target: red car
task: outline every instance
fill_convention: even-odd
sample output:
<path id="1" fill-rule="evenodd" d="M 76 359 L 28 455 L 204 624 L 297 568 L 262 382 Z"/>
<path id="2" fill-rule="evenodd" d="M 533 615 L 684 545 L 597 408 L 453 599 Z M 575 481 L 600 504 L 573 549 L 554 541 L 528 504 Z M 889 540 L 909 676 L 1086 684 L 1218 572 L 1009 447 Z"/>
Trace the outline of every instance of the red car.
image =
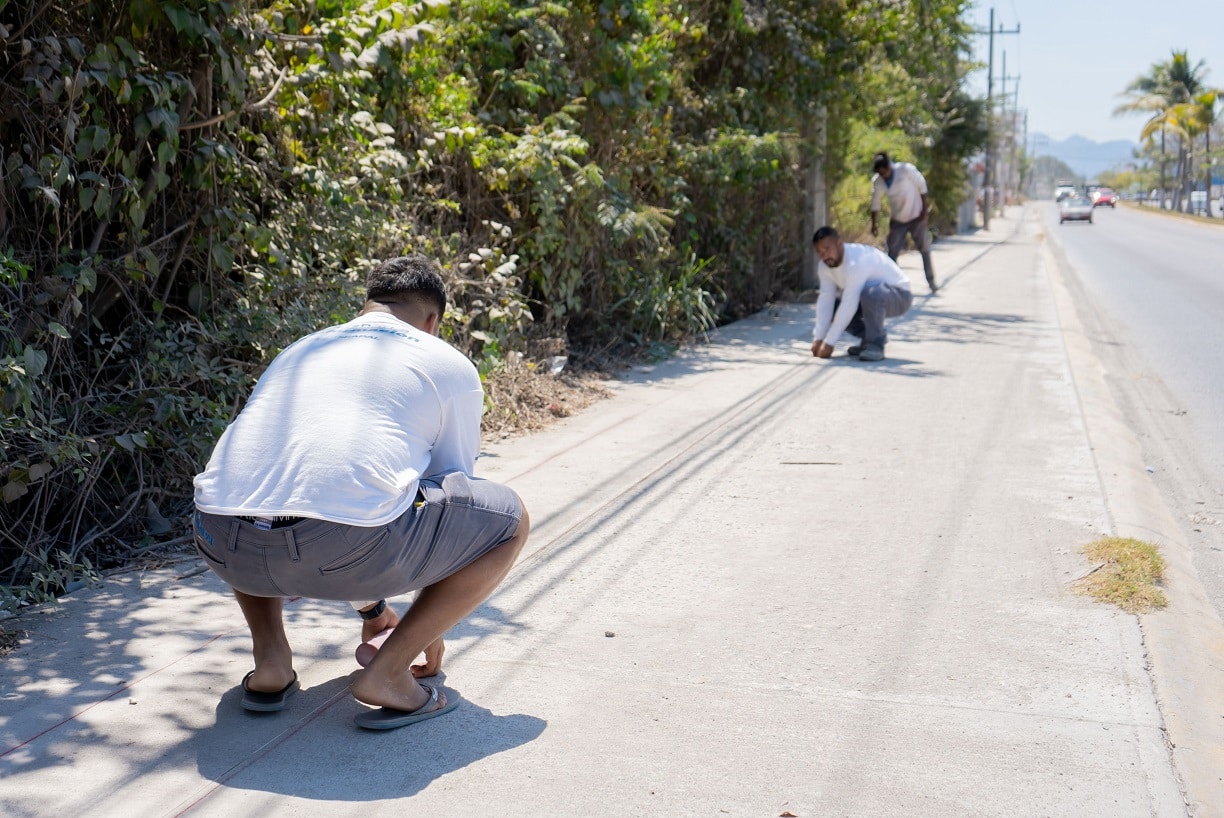
<path id="1" fill-rule="evenodd" d="M 1107 206 L 1115 209 L 1118 196 L 1111 188 L 1101 187 L 1092 192 L 1092 202 L 1094 207 Z"/>

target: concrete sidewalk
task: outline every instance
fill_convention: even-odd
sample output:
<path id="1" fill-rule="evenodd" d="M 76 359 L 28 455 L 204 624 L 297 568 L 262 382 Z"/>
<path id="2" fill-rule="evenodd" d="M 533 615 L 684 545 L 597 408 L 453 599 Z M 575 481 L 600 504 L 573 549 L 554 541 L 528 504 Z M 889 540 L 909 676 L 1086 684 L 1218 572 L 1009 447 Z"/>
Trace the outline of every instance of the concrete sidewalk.
<path id="1" fill-rule="evenodd" d="M 914 253 L 902 258 L 915 283 L 915 309 L 890 325 L 889 359 L 877 364 L 809 356 L 811 306 L 786 304 L 720 330 L 710 340 L 615 385 L 615 396 L 537 435 L 489 445 L 479 473 L 515 486 L 533 515 L 533 537 L 505 585 L 448 639 L 447 680 L 466 700 L 450 715 L 386 734 L 367 734 L 351 724 L 359 706 L 346 693 L 360 621 L 342 604 L 295 600 L 286 606 L 303 688 L 282 713 L 258 717 L 240 710 L 238 681 L 250 666 L 249 643 L 237 607 L 211 573 L 190 565 L 114 578 L 18 620 L 31 635 L 3 664 L 0 703 L 0 812 L 8 816 L 209 815 L 650 816 L 654 815 L 1171 816 L 1189 814 L 1168 747 L 1136 619 L 1071 593 L 1068 584 L 1087 568 L 1078 549 L 1110 527 L 1107 504 L 1061 333 L 1053 289 L 1039 257 L 1038 227 L 1015 212 L 984 234 L 941 241 L 934 258 L 944 289 L 928 298 Z"/>

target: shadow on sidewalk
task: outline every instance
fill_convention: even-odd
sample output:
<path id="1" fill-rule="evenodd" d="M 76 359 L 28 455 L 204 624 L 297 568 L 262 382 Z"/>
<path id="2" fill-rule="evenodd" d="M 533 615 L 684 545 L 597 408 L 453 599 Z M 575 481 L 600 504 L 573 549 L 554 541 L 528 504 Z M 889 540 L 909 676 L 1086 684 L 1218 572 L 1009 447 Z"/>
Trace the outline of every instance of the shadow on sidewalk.
<path id="1" fill-rule="evenodd" d="M 926 368 L 923 362 L 911 359 L 888 356 L 886 352 L 886 356 L 882 361 L 870 362 L 863 362 L 854 357 L 840 353 L 822 364 L 826 366 L 867 369 L 885 374 L 914 378 L 943 377 L 947 373 L 937 370 Z"/>
<path id="2" fill-rule="evenodd" d="M 227 789 L 257 791 L 308 799 L 355 802 L 402 798 L 417 794 L 437 780 L 497 754 L 526 744 L 540 737 L 548 723 L 541 718 L 522 714 L 499 716 L 465 698 L 455 710 L 436 719 L 382 733 L 356 730 L 351 721 L 362 707 L 353 700 L 343 701 L 351 677 L 345 676 L 300 693 L 304 706 L 317 702 L 315 711 L 261 748 L 232 747 L 234 740 L 250 731 L 253 725 L 285 714 L 250 714 L 240 708 L 241 689 L 236 688 L 225 694 L 217 705 L 215 726 L 199 732 L 197 766 L 201 776 Z M 292 738 L 316 717 L 347 724 L 328 725 L 326 740 L 314 743 Z M 196 803 L 208 799 L 214 790 L 202 793 Z M 248 757 L 259 764 L 239 760 Z"/>
<path id="3" fill-rule="evenodd" d="M 790 358 L 794 353 L 795 339 L 811 332 L 811 307 L 805 304 L 801 310 L 789 304 L 768 306 L 754 315 L 712 330 L 707 337 L 695 339 L 685 344 L 672 356 L 656 363 L 639 365 L 617 376 L 624 383 L 647 383 L 663 385 L 682 380 L 689 376 L 719 371 L 744 365 L 758 365 L 764 363 L 791 363 Z"/>
<path id="4" fill-rule="evenodd" d="M 144 588 L 136 573 L 81 592 L 52 609 L 23 617 L 29 638 L 4 661 L 5 692 L 0 698 L 0 778 L 79 764 L 99 773 L 96 781 L 46 795 L 48 805 L 112 791 L 138 779 L 157 780 L 194 765 L 208 783 L 183 798 L 197 804 L 225 787 L 344 801 L 402 797 L 419 791 L 441 776 L 538 738 L 548 723 L 530 714 L 496 715 L 468 699 L 444 717 L 381 734 L 358 730 L 352 721 L 361 706 L 348 694 L 349 675 L 336 676 L 323 662 L 351 661 L 351 646 L 332 637 L 338 623 L 358 633 L 344 603 L 291 599 L 286 606 L 287 626 L 300 658 L 303 687 L 280 713 L 251 714 L 241 708 L 240 677 L 250 664 L 250 640 L 227 588 L 212 574 L 188 584 L 177 580 Z M 452 656 L 491 634 L 522 627 L 486 603 L 451 635 L 464 642 Z M 321 672 L 329 678 L 313 682 Z"/>
<path id="5" fill-rule="evenodd" d="M 1021 329 L 1031 333 L 1032 325 L 1031 320 L 1016 314 L 956 312 L 934 310 L 929 304 L 912 311 L 894 325 L 888 327 L 892 340 L 903 340 L 910 343 L 937 342 L 964 344 L 997 343 L 1002 344 L 1015 343 L 1014 331 Z"/>

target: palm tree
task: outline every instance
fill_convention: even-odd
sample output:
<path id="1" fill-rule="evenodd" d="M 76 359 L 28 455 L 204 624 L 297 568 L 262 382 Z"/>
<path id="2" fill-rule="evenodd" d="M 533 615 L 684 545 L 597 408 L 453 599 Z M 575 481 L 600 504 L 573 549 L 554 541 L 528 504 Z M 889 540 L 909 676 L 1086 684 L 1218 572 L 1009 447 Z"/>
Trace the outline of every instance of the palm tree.
<path id="1" fill-rule="evenodd" d="M 1192 158 L 1195 138 L 1199 132 L 1199 113 L 1196 98 L 1210 90 L 1206 86 L 1207 67 L 1204 59 L 1192 65 L 1187 51 L 1172 51 L 1172 58 L 1168 64 L 1167 77 L 1170 102 L 1175 106 L 1183 106 L 1176 118 L 1180 121 L 1183 140 L 1179 140 L 1180 179 L 1179 190 L 1186 198 L 1193 183 Z M 1181 209 L 1180 195 L 1177 209 Z M 1208 200 L 1210 197 L 1210 185 L 1208 185 Z"/>
<path id="2" fill-rule="evenodd" d="M 1210 125 L 1215 119 L 1216 89 L 1206 88 L 1207 67 L 1204 59 L 1192 64 L 1187 51 L 1174 50 L 1168 61 L 1153 64 L 1149 72 L 1133 80 L 1122 94 L 1129 100 L 1114 111 L 1115 115 L 1139 112 L 1151 114 L 1141 133 L 1141 139 L 1150 140 L 1159 132 L 1161 149 L 1160 188 L 1162 209 L 1164 205 L 1165 175 L 1165 142 L 1167 133 L 1178 137 L 1178 184 L 1174 207 L 1180 209 L 1182 197 L 1192 183 L 1192 176 L 1189 172 L 1194 140 L 1203 131 L 1203 122 L 1207 122 L 1206 129 L 1209 152 Z M 1210 178 L 1207 187 L 1210 200 Z M 1209 103 L 1204 95 L 1210 95 Z"/>
<path id="3" fill-rule="evenodd" d="M 1165 77 L 1168 87 L 1170 101 L 1175 104 L 1188 102 L 1205 89 L 1206 76 L 1208 72 L 1205 60 L 1200 60 L 1192 68 L 1187 52 L 1183 51 L 1173 51 L 1171 60 L 1166 64 L 1167 70 Z"/>
<path id="4" fill-rule="evenodd" d="M 1211 192 L 1212 186 L 1211 143 L 1211 131 L 1216 122 L 1216 107 L 1218 98 L 1222 92 L 1218 89 L 1209 89 L 1197 94 L 1189 101 L 1177 105 L 1170 109 L 1170 117 L 1177 132 L 1184 137 L 1190 148 L 1187 164 L 1191 181 L 1194 177 L 1194 157 L 1196 141 L 1199 135 L 1204 136 L 1204 148 L 1199 168 L 1205 173 L 1206 213 L 1208 217 L 1212 216 Z"/>
<path id="5" fill-rule="evenodd" d="M 1192 102 L 1173 104 L 1147 122 L 1140 135 L 1141 139 L 1150 140 L 1158 130 L 1163 138 L 1166 133 L 1176 137 L 1178 144 L 1177 176 L 1178 184 L 1175 193 L 1173 204 L 1174 209 L 1181 210 L 1184 190 L 1188 183 L 1188 170 L 1193 164 L 1193 149 L 1195 140 L 1200 132 L 1197 120 L 1196 107 Z"/>
<path id="6" fill-rule="evenodd" d="M 1217 122 L 1217 104 L 1223 91 L 1214 88 L 1204 92 L 1196 97 L 1196 102 L 1198 109 L 1198 116 L 1205 139 L 1204 160 L 1203 165 L 1205 172 L 1205 189 L 1207 193 L 1207 216 L 1211 217 L 1212 202 L 1213 160 L 1211 153 L 1211 133 Z"/>
<path id="7" fill-rule="evenodd" d="M 1117 107 L 1114 112 L 1115 116 L 1136 113 L 1151 114 L 1144 124 L 1140 139 L 1150 141 L 1154 133 L 1158 132 L 1160 137 L 1160 151 L 1159 172 L 1160 176 L 1159 201 L 1162 210 L 1165 206 L 1166 172 L 1167 165 L 1165 140 L 1167 111 L 1171 105 L 1167 63 L 1154 63 L 1147 74 L 1141 75 L 1130 83 L 1122 95 L 1128 98 L 1127 102 Z"/>

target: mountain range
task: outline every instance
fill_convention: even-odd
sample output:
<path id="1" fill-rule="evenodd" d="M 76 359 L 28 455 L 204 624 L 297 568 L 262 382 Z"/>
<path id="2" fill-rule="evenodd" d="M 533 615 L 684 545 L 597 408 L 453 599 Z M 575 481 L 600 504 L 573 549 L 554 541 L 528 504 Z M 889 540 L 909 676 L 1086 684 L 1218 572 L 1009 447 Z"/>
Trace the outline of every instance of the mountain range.
<path id="1" fill-rule="evenodd" d="M 1133 161 L 1133 153 L 1138 147 L 1138 143 L 1127 140 L 1116 140 L 1104 142 L 1096 142 L 1076 134 L 1064 140 L 1054 140 L 1044 134 L 1036 133 L 1029 136 L 1034 157 L 1051 156 L 1063 162 L 1087 180 L 1092 180 L 1103 171 L 1123 167 Z"/>

